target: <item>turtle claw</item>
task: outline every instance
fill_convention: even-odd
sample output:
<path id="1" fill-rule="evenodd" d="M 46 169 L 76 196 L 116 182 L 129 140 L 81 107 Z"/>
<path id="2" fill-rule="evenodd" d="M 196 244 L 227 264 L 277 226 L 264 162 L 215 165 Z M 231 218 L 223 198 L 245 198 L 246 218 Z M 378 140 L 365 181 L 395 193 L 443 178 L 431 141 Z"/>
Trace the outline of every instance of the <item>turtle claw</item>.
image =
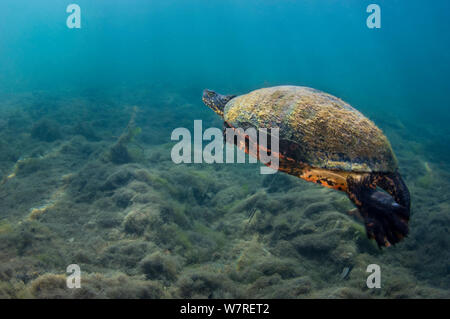
<path id="1" fill-rule="evenodd" d="M 362 203 L 360 210 L 362 216 L 363 216 L 368 237 L 375 239 L 379 247 L 388 247 L 396 244 L 406 237 L 409 231 L 408 227 L 409 213 L 407 209 L 394 201 L 391 196 L 383 192 L 371 190 L 368 197 Z"/>

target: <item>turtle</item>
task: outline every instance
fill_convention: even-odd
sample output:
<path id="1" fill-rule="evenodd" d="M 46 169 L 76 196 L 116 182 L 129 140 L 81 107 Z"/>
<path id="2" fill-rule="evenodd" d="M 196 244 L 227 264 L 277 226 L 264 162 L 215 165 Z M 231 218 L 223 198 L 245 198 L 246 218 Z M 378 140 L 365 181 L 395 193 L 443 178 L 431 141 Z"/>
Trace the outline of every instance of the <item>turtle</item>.
<path id="1" fill-rule="evenodd" d="M 395 245 L 408 235 L 409 229 L 408 225 L 410 214 L 410 193 L 399 172 L 397 159 L 389 141 L 382 131 L 375 124 L 356 109 L 339 98 L 316 89 L 302 86 L 285 85 L 258 89 L 244 95 L 222 95 L 212 90 L 204 89 L 202 101 L 224 120 L 224 127 L 233 129 L 238 135 L 243 133 L 236 128 L 274 129 L 278 127 L 279 159 L 279 171 L 346 193 L 355 206 L 353 213 L 362 218 L 368 238 L 374 239 L 380 248 Z M 248 153 L 252 142 L 258 146 L 258 141 L 252 140 L 246 134 L 244 146 L 237 146 Z"/>

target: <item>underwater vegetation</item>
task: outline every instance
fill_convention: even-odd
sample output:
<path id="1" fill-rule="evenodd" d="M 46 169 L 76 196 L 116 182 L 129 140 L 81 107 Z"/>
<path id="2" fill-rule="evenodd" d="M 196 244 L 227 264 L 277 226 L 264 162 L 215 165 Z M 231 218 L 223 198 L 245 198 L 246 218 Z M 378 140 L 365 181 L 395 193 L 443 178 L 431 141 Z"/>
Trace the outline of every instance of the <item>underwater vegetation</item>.
<path id="1" fill-rule="evenodd" d="M 127 126 L 125 130 L 119 137 L 117 141 L 110 149 L 106 156 L 106 160 L 109 160 L 116 164 L 122 164 L 127 163 L 133 161 L 133 156 L 128 147 L 130 143 L 134 141 L 135 136 L 141 132 L 141 128 L 135 126 L 135 121 L 136 113 L 138 112 L 138 108 L 134 106 L 133 112 Z"/>
<path id="2" fill-rule="evenodd" d="M 0 298 L 450 298 L 450 292 L 450 213 L 450 163 L 436 160 L 437 155 L 425 152 L 433 138 L 411 138 L 410 125 L 380 124 L 391 141 L 412 196 L 411 234 L 397 246 L 381 251 L 367 238 L 362 223 L 347 213 L 353 206 L 345 195 L 284 174 L 259 175 L 259 164 L 175 165 L 170 159 L 170 132 L 174 127 L 192 125 L 194 114 L 190 105 L 201 102 L 170 91 L 162 98 L 160 87 L 144 92 L 138 90 L 120 98 L 73 96 L 69 99 L 41 93 L 38 97 L 15 95 L 2 103 L 14 106 L 13 111 L 3 111 L 0 132 Z M 383 268 L 382 289 L 368 289 L 366 267 L 374 262 Z M 76 263 L 82 270 L 81 289 L 66 288 L 66 266 Z M 221 126 L 211 113 L 205 116 L 211 125 Z M 36 111 L 52 100 L 52 108 L 45 108 L 45 116 Z M 181 105 L 177 114 L 168 111 L 173 104 Z M 155 96 L 161 96 L 157 104 L 145 104 Z"/>
<path id="3" fill-rule="evenodd" d="M 31 130 L 31 136 L 34 138 L 41 140 L 41 141 L 52 142 L 62 137 L 59 128 L 59 126 L 55 123 L 49 120 L 45 119 L 43 119 L 34 124 Z"/>

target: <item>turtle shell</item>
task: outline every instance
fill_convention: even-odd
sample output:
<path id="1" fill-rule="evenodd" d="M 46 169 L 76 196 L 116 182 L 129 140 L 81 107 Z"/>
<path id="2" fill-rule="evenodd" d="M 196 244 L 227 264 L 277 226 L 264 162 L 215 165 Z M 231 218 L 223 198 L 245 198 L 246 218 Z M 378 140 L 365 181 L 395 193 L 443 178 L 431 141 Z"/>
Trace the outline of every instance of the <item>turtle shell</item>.
<path id="1" fill-rule="evenodd" d="M 224 120 L 232 127 L 246 129 L 250 127 L 259 128 L 279 128 L 279 141 L 280 153 L 293 159 L 297 162 L 307 164 L 313 167 L 350 172 L 394 172 L 397 168 L 397 162 L 389 141 L 380 129 L 371 121 L 354 108 L 340 99 L 329 94 L 308 87 L 288 86 L 278 86 L 267 88 L 259 89 L 232 99 L 226 105 L 224 111 Z"/>

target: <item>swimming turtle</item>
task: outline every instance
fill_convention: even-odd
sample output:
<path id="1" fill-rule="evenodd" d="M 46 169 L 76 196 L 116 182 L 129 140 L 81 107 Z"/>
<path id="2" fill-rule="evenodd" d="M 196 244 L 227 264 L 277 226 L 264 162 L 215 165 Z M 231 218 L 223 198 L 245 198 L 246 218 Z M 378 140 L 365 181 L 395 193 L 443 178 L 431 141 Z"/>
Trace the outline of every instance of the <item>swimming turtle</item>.
<path id="1" fill-rule="evenodd" d="M 278 86 L 259 89 L 243 95 L 222 95 L 210 90 L 204 90 L 202 101 L 224 119 L 224 127 L 246 129 L 250 127 L 271 129 L 279 127 L 279 170 L 312 182 L 347 193 L 363 219 L 368 237 L 375 239 L 379 247 L 386 246 L 397 243 L 408 234 L 408 223 L 410 212 L 410 195 L 407 187 L 398 171 L 397 161 L 389 141 L 379 128 L 357 110 L 339 98 L 312 88 L 295 86 Z M 248 154 L 249 144 L 259 142 L 250 140 L 247 134 L 245 150 Z"/>

